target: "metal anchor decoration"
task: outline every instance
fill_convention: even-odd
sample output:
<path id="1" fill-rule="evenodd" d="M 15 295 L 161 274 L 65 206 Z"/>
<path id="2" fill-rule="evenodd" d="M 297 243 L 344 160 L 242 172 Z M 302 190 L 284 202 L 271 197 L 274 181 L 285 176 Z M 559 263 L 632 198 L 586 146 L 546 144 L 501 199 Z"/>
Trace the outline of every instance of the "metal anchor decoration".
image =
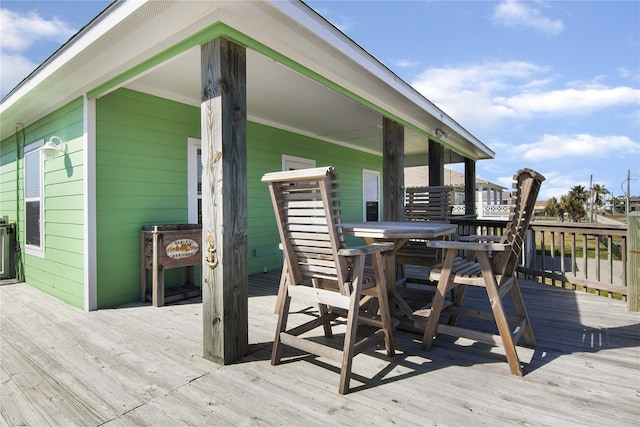
<path id="1" fill-rule="evenodd" d="M 207 240 L 208 245 L 207 252 L 207 256 L 205 257 L 205 261 L 207 264 L 211 269 L 215 269 L 217 266 L 219 262 L 218 258 L 216 256 L 216 250 L 211 235 L 208 235 Z"/>

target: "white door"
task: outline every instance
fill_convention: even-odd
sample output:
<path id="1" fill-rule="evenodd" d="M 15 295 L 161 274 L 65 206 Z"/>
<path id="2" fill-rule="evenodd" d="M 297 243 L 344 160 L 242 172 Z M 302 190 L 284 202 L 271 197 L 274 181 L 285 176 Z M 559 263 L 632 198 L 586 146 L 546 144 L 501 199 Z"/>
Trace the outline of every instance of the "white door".
<path id="1" fill-rule="evenodd" d="M 379 221 L 380 215 L 380 173 L 377 171 L 363 169 L 363 220 L 376 222 Z"/>
<path id="2" fill-rule="evenodd" d="M 188 138 L 187 145 L 187 160 L 188 198 L 188 223 L 195 224 L 202 224 L 202 174 L 201 145 L 201 140 L 194 138 Z"/>

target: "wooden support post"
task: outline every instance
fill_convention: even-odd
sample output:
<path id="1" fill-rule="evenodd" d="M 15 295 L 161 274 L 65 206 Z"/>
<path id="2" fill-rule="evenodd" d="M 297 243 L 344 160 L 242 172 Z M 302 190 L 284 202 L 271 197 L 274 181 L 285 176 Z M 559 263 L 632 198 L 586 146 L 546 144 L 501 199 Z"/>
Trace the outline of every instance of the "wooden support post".
<path id="1" fill-rule="evenodd" d="M 473 159 L 465 158 L 465 204 L 465 215 L 476 215 L 476 163 Z"/>
<path id="2" fill-rule="evenodd" d="M 640 312 L 640 212 L 635 211 L 628 214 L 627 221 L 627 246 L 628 250 L 627 269 L 627 299 L 629 311 Z"/>
<path id="3" fill-rule="evenodd" d="M 428 148 L 429 176 L 429 186 L 444 186 L 444 146 L 436 141 L 430 139 Z"/>
<path id="4" fill-rule="evenodd" d="M 403 220 L 404 176 L 404 129 L 402 125 L 385 117 L 384 116 L 383 124 L 383 220 L 388 221 L 398 221 Z"/>
<path id="5" fill-rule="evenodd" d="M 248 281 L 247 258 L 247 163 L 246 130 L 246 49 L 224 38 L 217 38 L 201 46 L 201 77 L 202 87 L 201 120 L 201 136 L 203 169 L 202 178 L 202 241 L 203 357 L 221 364 L 228 364 L 248 354 Z"/>

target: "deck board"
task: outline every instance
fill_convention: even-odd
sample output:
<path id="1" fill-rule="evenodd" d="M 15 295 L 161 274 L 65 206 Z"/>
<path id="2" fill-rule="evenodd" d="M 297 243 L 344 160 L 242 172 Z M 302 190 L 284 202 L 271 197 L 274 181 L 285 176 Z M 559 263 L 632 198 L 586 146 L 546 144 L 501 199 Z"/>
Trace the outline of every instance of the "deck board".
<path id="1" fill-rule="evenodd" d="M 521 281 L 522 289 L 537 340 L 536 349 L 518 348 L 526 374 L 521 378 L 511 375 L 503 354 L 492 346 L 444 336 L 437 339 L 429 353 L 421 350 L 421 335 L 400 331 L 396 333 L 398 356 L 387 357 L 382 346 L 354 357 L 352 391 L 343 397 L 337 394 L 339 369 L 329 361 L 285 347 L 283 363 L 273 368 L 269 362 L 276 320 L 273 310 L 279 278 L 278 272 L 250 276 L 249 323 L 250 353 L 239 362 L 223 367 L 202 358 L 202 304 L 197 298 L 157 308 L 141 303 L 87 313 L 69 306 L 25 284 L 0 285 L 0 425 L 65 426 L 282 425 L 525 425 L 604 425 L 637 426 L 640 419 L 640 314 L 627 312 L 626 303 L 588 294 Z M 479 306 L 487 303 L 482 294 L 470 289 L 468 299 Z"/>

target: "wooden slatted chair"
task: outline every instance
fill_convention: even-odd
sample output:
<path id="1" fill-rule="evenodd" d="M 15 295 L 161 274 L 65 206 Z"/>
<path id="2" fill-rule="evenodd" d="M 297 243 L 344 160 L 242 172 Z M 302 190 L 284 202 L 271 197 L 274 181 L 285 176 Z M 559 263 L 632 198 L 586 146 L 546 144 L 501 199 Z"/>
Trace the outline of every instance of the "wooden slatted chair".
<path id="1" fill-rule="evenodd" d="M 424 187 L 413 187 L 405 189 L 405 205 L 404 210 L 405 220 L 412 221 L 434 221 L 447 222 L 452 213 L 451 196 L 451 186 L 426 186 Z"/>
<path id="2" fill-rule="evenodd" d="M 268 183 L 284 253 L 287 280 L 281 280 L 282 300 L 279 304 L 279 314 L 271 361 L 274 366 L 280 362 L 283 344 L 341 363 L 339 391 L 341 395 L 348 391 L 353 357 L 374 342 L 384 339 L 387 355 L 394 355 L 393 329 L 394 325 L 390 316 L 387 289 L 385 281 L 383 253 L 392 249 L 394 244 L 385 242 L 363 246 L 347 248 L 340 227 L 340 203 L 336 171 L 331 167 L 317 168 L 268 173 L 263 176 L 262 181 Z M 319 316 L 301 325 L 289 328 L 287 324 L 291 300 L 305 304 L 319 306 Z M 307 333 L 322 326 L 325 338 L 332 338 L 332 326 L 337 318 L 347 318 L 343 346 L 338 349 L 312 336 Z M 378 314 L 370 315 L 361 308 L 365 296 L 377 298 L 379 306 Z M 356 333 L 359 323 L 375 327 L 372 334 L 356 342 Z M 373 269 L 373 274 L 366 274 L 364 258 L 371 254 Z"/>
<path id="3" fill-rule="evenodd" d="M 404 221 L 425 221 L 448 222 L 452 212 L 451 195 L 451 186 L 425 186 L 423 187 L 413 187 L 405 189 Z M 441 261 L 440 251 L 427 247 L 425 241 L 421 240 L 411 240 L 396 252 L 396 264 L 401 266 L 403 270 L 405 265 L 410 265 L 431 266 Z M 424 278 L 420 279 L 412 278 L 410 280 L 414 282 L 425 282 Z M 404 271 L 402 271 L 401 276 L 405 276 Z"/>
<path id="4" fill-rule="evenodd" d="M 503 346 L 512 374 L 522 376 L 522 370 L 515 346 L 522 336 L 527 346 L 535 346 L 534 336 L 516 278 L 516 267 L 530 221 L 532 217 L 536 199 L 544 177 L 531 169 L 522 169 L 514 177 L 514 202 L 509 224 L 503 236 L 475 236 L 464 239 L 473 241 L 437 241 L 427 242 L 430 247 L 445 249 L 444 263 L 433 268 L 430 273 L 430 279 L 438 282 L 437 288 L 424 332 L 423 345 L 425 349 L 429 349 L 438 333 L 469 338 L 474 340 Z M 485 287 L 492 308 L 492 312 L 481 312 L 462 307 L 465 291 L 469 285 Z M 468 316 L 480 319 L 495 320 L 499 335 L 489 334 L 455 326 L 458 316 Z M 448 290 L 454 290 L 451 305 L 447 309 L 450 313 L 448 324 L 439 323 Z M 508 293 L 513 299 L 516 316 L 507 316 L 502 300 Z M 457 255 L 463 251 L 467 251 L 468 257 L 464 258 Z"/>

